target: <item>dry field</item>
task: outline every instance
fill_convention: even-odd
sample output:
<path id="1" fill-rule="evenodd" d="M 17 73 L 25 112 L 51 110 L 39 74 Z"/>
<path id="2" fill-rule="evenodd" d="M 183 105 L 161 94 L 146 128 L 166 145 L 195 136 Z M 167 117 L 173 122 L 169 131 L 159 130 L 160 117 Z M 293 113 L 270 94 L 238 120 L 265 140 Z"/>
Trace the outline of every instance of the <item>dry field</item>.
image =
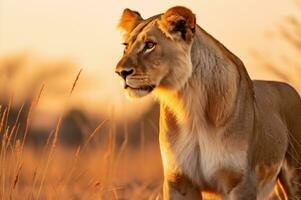
<path id="1" fill-rule="evenodd" d="M 1 122 L 0 131 L 2 138 L 0 160 L 0 193 L 1 199 L 107 199 L 155 199 L 159 197 L 161 190 L 162 171 L 161 166 L 161 160 L 158 145 L 154 143 L 149 144 L 145 141 L 136 147 L 128 146 L 126 137 L 121 145 L 116 145 L 116 137 L 113 126 L 106 136 L 101 142 L 91 142 L 98 130 L 102 128 L 102 123 L 92 132 L 85 142 L 77 148 L 65 147 L 56 143 L 60 130 L 60 119 L 55 129 L 50 135 L 46 143 L 41 147 L 35 147 L 24 142 L 30 133 L 29 126 L 25 134 L 21 134 L 22 137 L 17 136 L 18 130 L 18 120 L 13 128 L 6 126 L 7 118 L 9 115 L 9 107 L 1 107 L 0 122 Z M 30 113 L 26 123 L 30 123 Z"/>
<path id="2" fill-rule="evenodd" d="M 109 120 L 105 120 L 96 125 L 92 130 L 78 146 L 65 145 L 59 142 L 62 131 L 63 116 L 58 118 L 55 127 L 48 133 L 48 138 L 41 142 L 40 140 L 38 145 L 27 140 L 31 138 L 32 130 L 31 126 L 33 118 L 43 92 L 43 86 L 39 93 L 33 99 L 26 110 L 22 105 L 13 118 L 12 113 L 15 107 L 13 97 L 5 104 L 0 106 L 0 137 L 1 141 L 0 160 L 0 199 L 79 199 L 85 199 L 89 200 L 98 199 L 159 199 L 162 186 L 162 175 L 161 160 L 157 141 L 147 141 L 142 132 L 138 139 L 138 143 L 134 145 L 128 141 L 131 136 L 126 127 L 122 132 L 123 136 L 121 140 L 116 129 L 117 123 L 113 117 Z M 73 84 L 68 99 L 72 98 L 72 94 L 80 75 L 80 70 Z M 103 131 L 105 125 L 107 128 Z M 73 134 L 71 130 L 71 138 Z M 100 138 L 98 134 L 102 134 Z"/>

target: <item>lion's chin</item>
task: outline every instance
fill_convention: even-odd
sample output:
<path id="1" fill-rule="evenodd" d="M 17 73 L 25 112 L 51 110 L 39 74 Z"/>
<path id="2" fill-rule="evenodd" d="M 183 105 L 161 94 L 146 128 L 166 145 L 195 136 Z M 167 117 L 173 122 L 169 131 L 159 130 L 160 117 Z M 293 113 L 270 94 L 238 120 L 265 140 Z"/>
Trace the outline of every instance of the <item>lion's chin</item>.
<path id="1" fill-rule="evenodd" d="M 127 96 L 131 98 L 140 98 L 145 96 L 152 92 L 153 89 L 155 89 L 151 86 L 147 86 L 139 88 L 133 88 L 128 86 L 125 88 Z"/>

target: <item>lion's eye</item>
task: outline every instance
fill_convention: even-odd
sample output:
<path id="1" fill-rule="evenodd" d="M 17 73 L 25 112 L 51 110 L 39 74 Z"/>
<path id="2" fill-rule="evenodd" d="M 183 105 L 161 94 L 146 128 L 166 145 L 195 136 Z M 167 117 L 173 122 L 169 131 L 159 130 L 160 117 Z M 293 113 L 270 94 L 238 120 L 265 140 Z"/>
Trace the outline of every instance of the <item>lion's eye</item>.
<path id="1" fill-rule="evenodd" d="M 154 42 L 149 41 L 147 42 L 146 42 L 144 47 L 143 50 L 144 53 L 147 53 L 153 50 L 156 45 Z"/>
<path id="2" fill-rule="evenodd" d="M 152 49 L 155 45 L 155 43 L 153 42 L 146 42 L 145 47 L 145 49 Z"/>
<path id="3" fill-rule="evenodd" d="M 129 44 L 125 42 L 121 44 L 125 46 L 123 54 L 124 53 L 125 53 L 129 45 Z"/>

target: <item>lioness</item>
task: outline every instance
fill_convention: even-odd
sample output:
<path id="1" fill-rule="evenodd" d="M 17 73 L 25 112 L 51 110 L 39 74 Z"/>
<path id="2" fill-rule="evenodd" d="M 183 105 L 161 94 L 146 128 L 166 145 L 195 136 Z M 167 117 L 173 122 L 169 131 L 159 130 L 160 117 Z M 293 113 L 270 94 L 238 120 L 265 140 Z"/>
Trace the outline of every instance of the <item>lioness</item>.
<path id="1" fill-rule="evenodd" d="M 301 165 L 300 161 L 301 145 L 301 101 L 297 92 L 287 84 L 278 82 L 266 81 L 251 81 L 242 61 L 234 55 L 221 44 L 197 25 L 195 15 L 188 8 L 176 6 L 163 13 L 144 20 L 138 12 L 126 8 L 122 15 L 119 26 L 125 31 L 125 48 L 123 56 L 117 65 L 116 72 L 122 77 L 127 94 L 132 97 L 142 97 L 152 92 L 160 100 L 160 145 L 164 169 L 164 182 L 163 195 L 165 200 L 202 199 L 202 192 L 212 192 L 218 194 L 222 199 L 241 200 L 270 199 L 301 199 Z"/>

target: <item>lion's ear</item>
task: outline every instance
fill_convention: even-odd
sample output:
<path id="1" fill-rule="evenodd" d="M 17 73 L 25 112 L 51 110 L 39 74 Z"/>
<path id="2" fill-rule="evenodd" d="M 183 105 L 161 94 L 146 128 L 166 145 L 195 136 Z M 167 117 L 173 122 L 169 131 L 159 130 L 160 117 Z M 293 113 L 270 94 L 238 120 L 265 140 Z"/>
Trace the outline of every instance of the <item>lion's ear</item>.
<path id="1" fill-rule="evenodd" d="M 127 33 L 129 33 L 143 20 L 141 16 L 138 12 L 131 10 L 127 8 L 123 11 L 123 13 L 119 22 L 118 27 L 125 31 Z"/>
<path id="2" fill-rule="evenodd" d="M 195 30 L 196 22 L 196 18 L 195 16 L 190 9 L 184 7 L 178 6 L 169 9 L 162 15 L 161 20 L 161 27 L 166 31 L 172 34 L 180 35 L 181 38 L 185 40 L 190 42 L 194 34 Z"/>

